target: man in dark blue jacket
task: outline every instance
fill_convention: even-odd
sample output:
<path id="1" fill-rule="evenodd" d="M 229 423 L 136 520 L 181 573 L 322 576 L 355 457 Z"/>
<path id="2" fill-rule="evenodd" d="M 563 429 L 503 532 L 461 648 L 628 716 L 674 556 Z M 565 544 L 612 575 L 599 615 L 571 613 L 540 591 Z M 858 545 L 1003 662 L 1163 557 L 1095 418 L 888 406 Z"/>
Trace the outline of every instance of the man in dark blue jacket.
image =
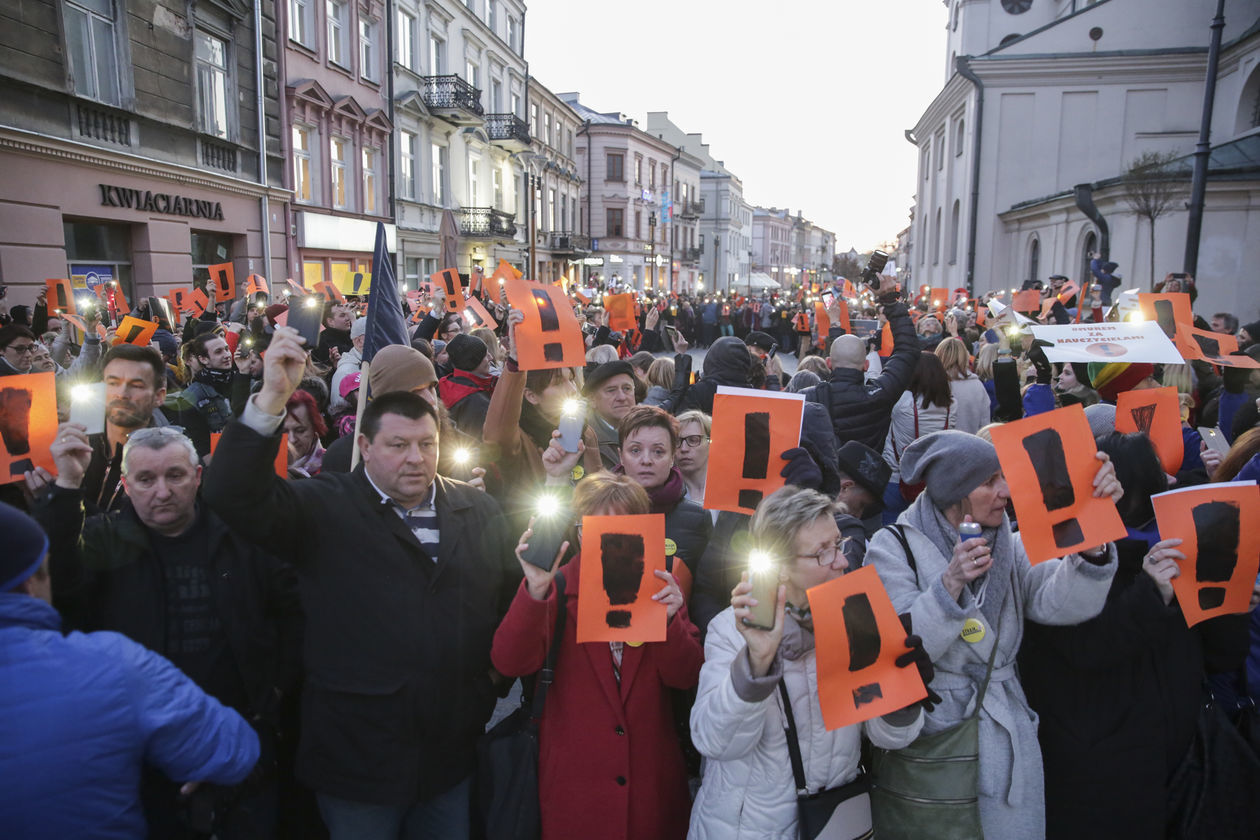
<path id="1" fill-rule="evenodd" d="M 219 704 L 163 658 L 114 632 L 61 634 L 61 618 L 51 605 L 51 583 L 46 561 L 48 540 L 33 520 L 11 507 L 0 503 L 0 533 L 4 533 L 5 551 L 0 554 L 0 780 L 0 835 L 31 840 L 81 837 L 130 839 L 148 835 L 139 795 L 142 766 L 147 762 L 191 791 L 199 781 L 232 786 L 242 781 L 256 764 L 260 751 L 256 734 L 238 713 Z"/>

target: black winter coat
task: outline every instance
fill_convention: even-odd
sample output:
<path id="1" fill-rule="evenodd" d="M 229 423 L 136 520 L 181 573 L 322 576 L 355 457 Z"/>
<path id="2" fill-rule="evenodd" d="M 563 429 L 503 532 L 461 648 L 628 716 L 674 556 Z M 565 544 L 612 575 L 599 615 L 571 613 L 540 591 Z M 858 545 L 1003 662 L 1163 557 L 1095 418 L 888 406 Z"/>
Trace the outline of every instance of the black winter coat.
<path id="1" fill-rule="evenodd" d="M 1188 628 L 1176 600 L 1166 607 L 1152 579 L 1140 569 L 1148 543 L 1130 538 L 1117 543 L 1119 566 L 1101 614 L 1077 626 L 1047 626 L 1027 621 L 1019 659 L 1021 678 L 1030 706 L 1041 716 L 1039 736 L 1044 758 L 1047 840 L 1112 840 L 1161 840 L 1165 836 L 1167 780 L 1185 755 L 1195 731 L 1204 672 L 1240 668 L 1248 647 L 1247 615 L 1225 616 Z"/>
<path id="2" fill-rule="evenodd" d="M 56 487 L 37 508 L 36 516 L 50 538 L 50 565 L 54 604 L 62 616 L 65 631 L 116 631 L 158 654 L 168 655 L 166 589 L 163 571 L 152 550 L 148 532 L 127 500 L 120 511 L 85 518 L 83 492 Z M 203 504 L 198 516 L 205 517 L 209 543 L 207 547 L 212 567 L 212 598 L 251 704 L 249 709 L 237 709 L 247 718 L 276 723 L 277 689 L 288 696 L 298 687 L 303 620 L 298 598 L 296 576 L 291 567 L 245 541 Z"/>
<path id="3" fill-rule="evenodd" d="M 746 346 L 738 338 L 727 336 L 716 340 L 706 353 L 702 378 L 687 389 L 674 413 L 679 414 L 696 408 L 711 416 L 713 412 L 713 400 L 719 386 L 749 388 L 748 377 L 752 367 L 752 358 Z"/>
<path id="4" fill-rule="evenodd" d="M 844 368 L 832 370 L 831 380 L 809 388 L 804 392 L 808 401 L 822 404 L 830 416 L 835 438 L 834 446 L 839 447 L 851 440 L 856 440 L 876 451 L 882 451 L 890 422 L 892 408 L 908 386 L 921 352 L 914 328 L 904 304 L 899 302 L 884 306 L 894 339 L 893 351 L 885 361 L 880 375 L 867 384 L 864 371 Z"/>
<path id="5" fill-rule="evenodd" d="M 288 553 L 298 571 L 302 603 L 308 618 L 304 649 L 306 671 L 298 761 L 298 778 L 318 792 L 358 802 L 403 806 L 430 799 L 467 778 L 473 770 L 475 746 L 496 703 L 496 691 L 489 674 L 491 641 L 522 577 L 498 505 L 491 497 L 461 482 L 437 476 L 435 503 L 439 519 L 440 545 L 437 558 L 430 558 L 390 503 L 384 503 L 360 464 L 351 474 L 324 472 L 309 480 L 282 481 L 270 470 L 281 436 L 264 437 L 235 420 L 226 429 L 202 488 L 208 504 L 244 536 L 266 548 Z"/>

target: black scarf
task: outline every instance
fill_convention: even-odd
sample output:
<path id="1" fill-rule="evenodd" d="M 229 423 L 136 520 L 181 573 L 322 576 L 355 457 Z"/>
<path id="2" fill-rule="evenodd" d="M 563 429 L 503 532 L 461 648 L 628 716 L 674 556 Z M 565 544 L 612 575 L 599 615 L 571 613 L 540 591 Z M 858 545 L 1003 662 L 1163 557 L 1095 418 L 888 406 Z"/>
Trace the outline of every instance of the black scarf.
<path id="1" fill-rule="evenodd" d="M 540 450 L 545 450 L 550 444 L 552 432 L 557 425 L 546 419 L 536 406 L 527 400 L 523 400 L 519 423 L 520 427 L 529 437 Z"/>

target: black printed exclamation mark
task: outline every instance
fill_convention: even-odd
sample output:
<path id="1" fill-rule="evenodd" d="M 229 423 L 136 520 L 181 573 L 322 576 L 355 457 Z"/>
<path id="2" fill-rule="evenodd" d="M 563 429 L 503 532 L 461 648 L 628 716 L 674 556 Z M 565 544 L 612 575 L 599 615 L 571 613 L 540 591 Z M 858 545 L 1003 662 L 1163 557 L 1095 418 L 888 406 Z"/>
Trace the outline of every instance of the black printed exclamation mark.
<path id="1" fill-rule="evenodd" d="M 362 272 L 355 272 L 353 276 L 352 283 L 353 295 L 359 295 L 364 280 L 364 276 Z"/>
<path id="2" fill-rule="evenodd" d="M 1157 406 L 1151 405 L 1141 406 L 1131 409 L 1130 412 L 1138 431 L 1149 436 Z"/>
<path id="3" fill-rule="evenodd" d="M 770 454 L 770 432 L 769 428 L 770 416 L 768 412 L 752 412 L 745 415 L 744 456 L 741 476 L 746 479 L 758 480 L 767 478 Z M 749 510 L 755 509 L 762 499 L 763 495 L 762 491 L 753 489 L 741 489 L 738 495 L 738 505 Z"/>
<path id="4" fill-rule="evenodd" d="M 213 277 L 214 283 L 215 303 L 231 300 L 234 296 L 234 284 L 229 276 L 229 269 L 225 267 L 214 272 Z"/>
<path id="5" fill-rule="evenodd" d="M 31 390 L 15 388 L 2 388 L 0 392 L 0 437 L 10 457 L 14 459 L 10 464 L 9 476 L 18 476 L 34 469 L 31 459 L 18 456 L 28 455 L 31 451 L 29 425 L 33 396 Z"/>
<path id="6" fill-rule="evenodd" d="M 879 658 L 881 642 L 876 621 L 868 595 L 863 592 L 845 598 L 842 608 L 842 615 L 849 647 L 849 673 L 861 671 L 875 664 Z M 855 707 L 859 707 L 882 697 L 882 689 L 878 682 L 855 687 L 852 692 Z"/>
<path id="7" fill-rule="evenodd" d="M 1203 354 L 1209 357 L 1220 357 L 1220 343 L 1215 339 L 1197 334 L 1193 334 L 1193 338 L 1198 344 Z"/>
<path id="8" fill-rule="evenodd" d="M 72 309 L 71 305 L 70 292 L 67 284 L 61 282 L 57 282 L 50 287 L 54 297 L 52 304 L 52 309 L 64 312 L 68 312 Z"/>
<path id="9" fill-rule="evenodd" d="M 1240 509 L 1234 502 L 1215 501 L 1202 504 L 1193 508 L 1192 513 L 1197 540 L 1196 582 L 1225 583 L 1232 578 L 1238 559 L 1237 553 L 1240 536 Z M 1223 606 L 1226 593 L 1225 586 L 1201 586 L 1198 591 L 1199 608 L 1206 610 Z"/>
<path id="10" fill-rule="evenodd" d="M 1158 299 L 1153 302 L 1157 322 L 1167 337 L 1172 339 L 1176 332 L 1176 326 L 1173 307 L 1172 303 L 1168 300 Z"/>
<path id="11" fill-rule="evenodd" d="M 645 568 L 645 545 L 643 537 L 637 534 L 601 534 L 600 546 L 602 570 L 602 585 L 611 605 L 632 605 L 636 599 Z M 611 628 L 623 629 L 630 627 L 631 611 L 614 609 L 606 612 L 606 624 Z"/>
<path id="12" fill-rule="evenodd" d="M 458 311 L 459 303 L 462 298 L 462 286 L 458 273 L 453 269 L 448 268 L 443 270 L 439 273 L 446 293 L 446 308 L 448 312 Z"/>
<path id="13" fill-rule="evenodd" d="M 558 333 L 560 329 L 558 317 L 554 303 L 546 290 L 536 288 L 531 290 L 540 319 L 542 333 L 554 332 Z M 559 342 L 548 342 L 543 345 L 544 359 L 549 362 L 563 362 L 563 345 Z"/>
<path id="14" fill-rule="evenodd" d="M 1055 429 L 1044 429 L 1025 438 L 1023 444 L 1038 478 L 1043 499 L 1047 511 L 1051 512 L 1072 506 L 1076 502 L 1061 437 Z M 1074 517 L 1053 526 L 1053 536 L 1057 547 L 1063 548 L 1083 541 L 1083 532 L 1079 521 Z"/>

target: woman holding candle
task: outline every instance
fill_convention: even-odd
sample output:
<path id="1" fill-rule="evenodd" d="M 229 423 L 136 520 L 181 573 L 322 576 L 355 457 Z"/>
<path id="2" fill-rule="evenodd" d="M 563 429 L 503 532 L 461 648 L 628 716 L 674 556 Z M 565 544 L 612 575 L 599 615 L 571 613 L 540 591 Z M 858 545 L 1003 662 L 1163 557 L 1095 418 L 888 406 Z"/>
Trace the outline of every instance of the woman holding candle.
<path id="1" fill-rule="evenodd" d="M 692 738 L 706 760 L 704 776 L 692 813 L 689 837 L 699 840 L 744 837 L 796 839 L 798 835 L 797 787 L 791 763 L 780 682 L 788 696 L 802 756 L 805 779 L 811 793 L 843 786 L 858 775 L 862 735 L 884 748 L 904 747 L 918 735 L 923 721 L 919 702 L 860 724 L 829 731 L 824 728 L 818 696 L 813 627 L 806 590 L 843 575 L 848 568 L 831 498 L 812 490 L 789 485 L 762 500 L 750 522 L 750 547 L 770 561 L 769 569 L 754 574 L 773 574 L 778 580 L 769 629 L 760 628 L 770 616 L 754 617 L 769 605 L 753 597 L 754 583 L 746 572 L 732 594 L 731 605 L 709 623 L 697 699 L 691 717 Z M 906 639 L 908 651 L 896 663 L 904 668 L 917 663 L 925 682 L 931 681 L 931 668 L 916 637 Z"/>
<path id="2" fill-rule="evenodd" d="M 652 598 L 666 606 L 666 641 L 647 643 L 576 643 L 581 553 L 560 570 L 556 569 L 569 544 L 563 544 L 550 571 L 542 570 L 521 558 L 533 533 L 527 529 L 516 550 L 525 578 L 494 638 L 491 662 L 505 676 L 526 676 L 540 670 L 550 646 L 559 608 L 555 578 L 563 576 L 566 617 L 563 640 L 554 667 L 556 677 L 546 696 L 539 734 L 539 789 L 543 838 L 683 838 L 690 806 L 684 760 L 675 731 L 669 690 L 694 687 L 702 658 L 698 631 L 688 618 L 683 596 L 672 575 L 658 571 L 660 589 Z M 600 472 L 577 483 L 571 505 L 574 517 L 648 514 L 651 501 L 643 488 L 626 477 Z"/>

